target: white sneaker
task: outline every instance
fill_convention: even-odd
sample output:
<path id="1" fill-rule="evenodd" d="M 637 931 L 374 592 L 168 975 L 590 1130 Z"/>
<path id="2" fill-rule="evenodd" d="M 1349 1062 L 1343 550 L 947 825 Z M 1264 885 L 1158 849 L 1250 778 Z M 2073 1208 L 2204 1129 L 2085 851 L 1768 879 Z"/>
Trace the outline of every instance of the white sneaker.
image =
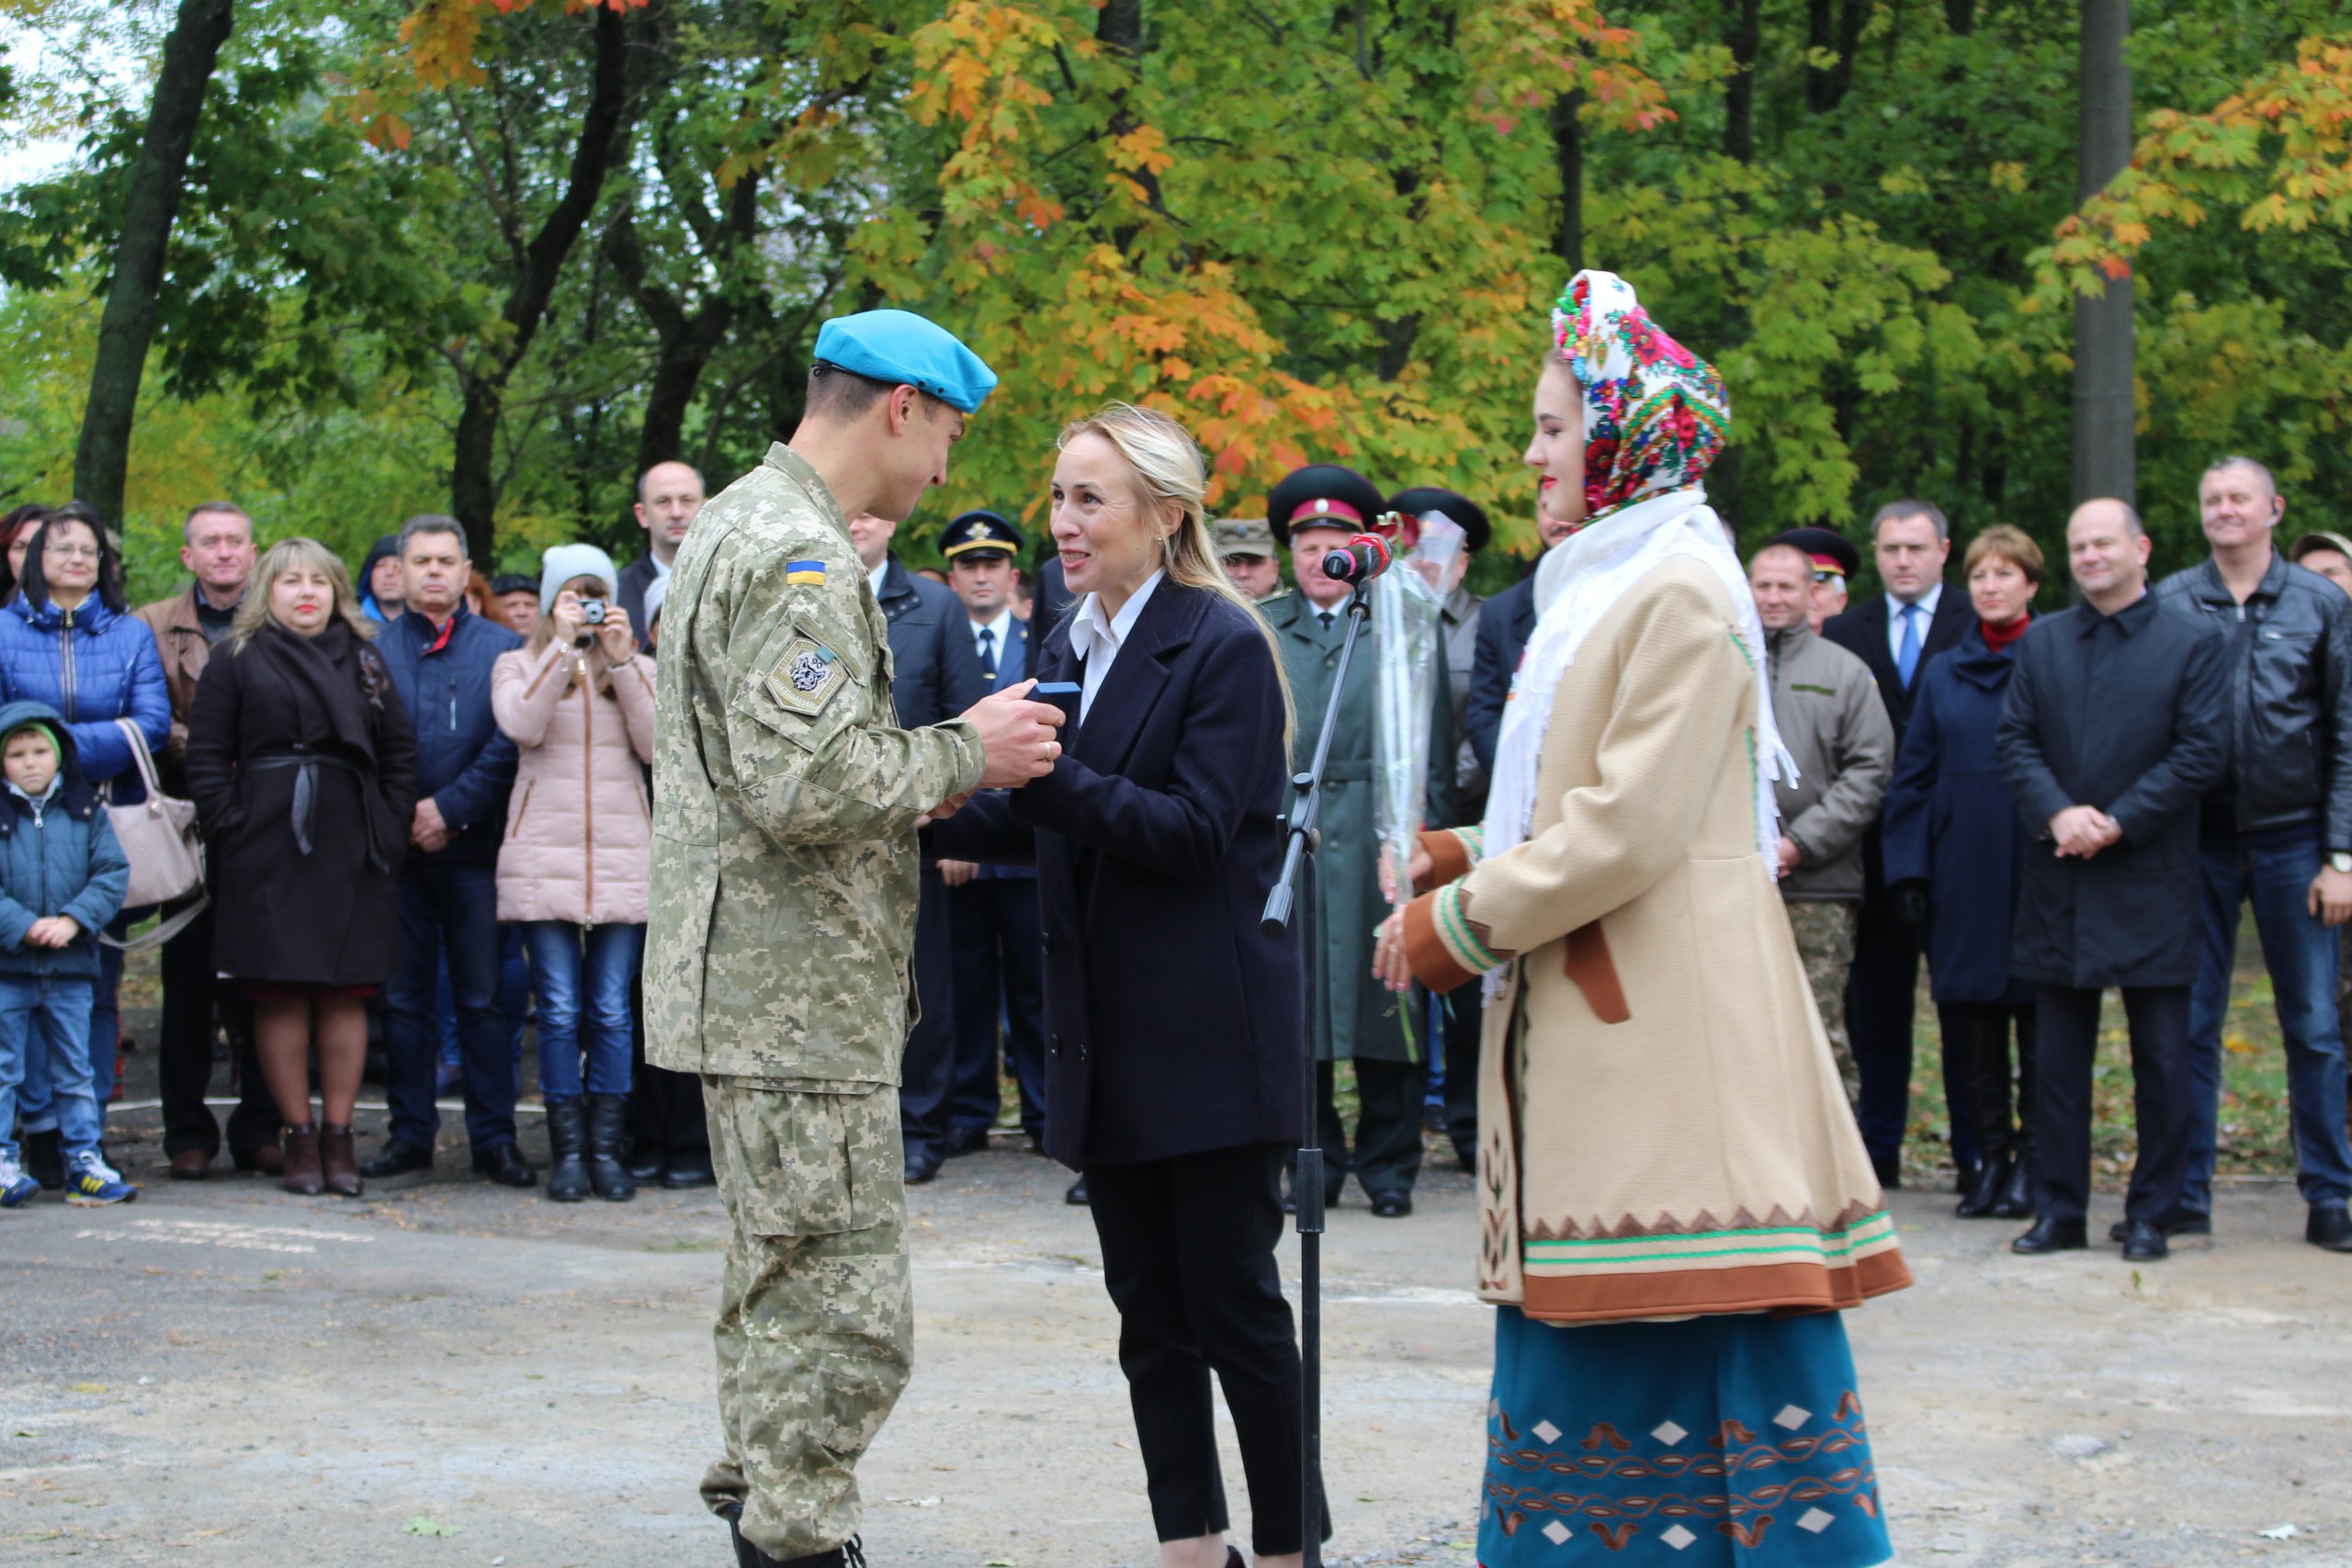
<path id="1" fill-rule="evenodd" d="M 17 1158 L 12 1155 L 0 1154 L 0 1209 L 19 1207 L 39 1193 L 39 1183 L 26 1175 Z"/>

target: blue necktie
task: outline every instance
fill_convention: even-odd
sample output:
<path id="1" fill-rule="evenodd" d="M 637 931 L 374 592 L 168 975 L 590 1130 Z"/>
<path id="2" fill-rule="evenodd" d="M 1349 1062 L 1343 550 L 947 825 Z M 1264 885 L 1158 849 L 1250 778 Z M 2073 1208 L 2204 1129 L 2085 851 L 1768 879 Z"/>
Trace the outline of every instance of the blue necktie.
<path id="1" fill-rule="evenodd" d="M 1901 613 L 1904 620 L 1903 634 L 1897 656 L 1898 671 L 1903 686 L 1908 690 L 1919 661 L 1921 649 L 1917 618 L 1920 608 L 1916 603 L 1904 605 Z"/>

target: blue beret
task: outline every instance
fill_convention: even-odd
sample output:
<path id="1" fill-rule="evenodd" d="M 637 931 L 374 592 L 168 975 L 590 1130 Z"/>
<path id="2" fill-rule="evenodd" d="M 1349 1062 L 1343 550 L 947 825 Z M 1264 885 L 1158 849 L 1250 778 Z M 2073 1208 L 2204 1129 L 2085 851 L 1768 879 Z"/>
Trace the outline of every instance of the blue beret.
<path id="1" fill-rule="evenodd" d="M 877 381 L 912 385 L 967 414 L 975 412 L 998 382 L 998 376 L 974 353 L 951 333 L 922 316 L 898 310 L 877 310 L 829 319 L 820 328 L 814 358 Z"/>

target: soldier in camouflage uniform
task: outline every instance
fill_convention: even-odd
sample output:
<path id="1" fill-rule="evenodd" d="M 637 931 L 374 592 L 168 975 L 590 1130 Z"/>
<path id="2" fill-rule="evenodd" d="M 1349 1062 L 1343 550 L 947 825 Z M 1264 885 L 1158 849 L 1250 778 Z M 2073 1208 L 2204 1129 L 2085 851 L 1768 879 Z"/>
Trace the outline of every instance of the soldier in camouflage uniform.
<path id="1" fill-rule="evenodd" d="M 1757 552 L 1750 564 L 1750 584 L 1767 637 L 1775 722 L 1797 766 L 1797 778 L 1776 785 L 1782 833 L 1779 848 L 1779 886 L 1812 992 L 1850 1103 L 1858 1103 L 1860 1079 L 1845 1020 L 1844 992 L 1853 954 L 1863 885 L 1862 839 L 1873 829 L 1892 774 L 1894 747 L 1892 726 L 1869 667 L 1850 652 L 1820 637 L 1810 626 L 1814 563 L 1802 545 L 1784 536 Z"/>
<path id="2" fill-rule="evenodd" d="M 922 318 L 885 310 L 830 321 L 820 333 L 806 419 L 793 438 L 705 507 L 677 556 L 665 604 L 657 716 L 652 906 L 644 977 L 649 1061 L 701 1077 L 715 1171 L 731 1225 L 716 1336 L 725 1453 L 702 1483 L 707 1504 L 732 1525 L 739 1564 L 840 1568 L 861 1523 L 854 1466 L 901 1393 L 910 1370 L 911 1319 L 897 1086 L 910 1016 L 910 947 L 918 896 L 917 826 L 978 787 L 1014 786 L 1050 770 L 1060 712 L 1009 689 L 940 726 L 904 731 L 895 720 L 887 625 L 850 538 L 845 513 L 903 518 L 944 471 L 948 447 L 996 378 L 960 342 Z"/>

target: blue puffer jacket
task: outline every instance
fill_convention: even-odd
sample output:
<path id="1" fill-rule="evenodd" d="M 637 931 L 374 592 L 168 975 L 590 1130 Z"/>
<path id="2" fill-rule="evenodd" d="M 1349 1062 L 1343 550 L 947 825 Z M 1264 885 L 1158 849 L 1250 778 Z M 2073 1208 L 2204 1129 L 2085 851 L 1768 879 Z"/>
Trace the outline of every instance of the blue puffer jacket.
<path id="1" fill-rule="evenodd" d="M 12 702 L 0 708 L 0 738 L 23 724 L 42 720 L 62 733 L 65 752 L 53 789 L 38 804 L 0 781 L 0 976 L 14 979 L 46 977 L 99 977 L 100 957 L 96 933 L 120 910 L 128 886 L 128 863 L 91 784 L 74 763 L 75 741 L 55 710 L 40 703 Z M 62 949 L 26 947 L 22 938 L 36 919 L 61 914 L 71 916 L 82 931 Z"/>
<path id="2" fill-rule="evenodd" d="M 383 657 L 414 730 L 417 796 L 432 798 L 452 834 L 447 847 L 430 856 L 412 848 L 406 863 L 494 863 L 503 836 L 507 807 L 519 762 L 515 744 L 497 728 L 491 703 L 491 671 L 500 654 L 523 646 L 524 639 L 509 629 L 473 615 L 460 606 L 445 642 L 427 617 L 413 611 L 398 616 L 379 632 L 373 645 Z"/>
<path id="3" fill-rule="evenodd" d="M 19 592 L 0 612 L 0 703 L 33 702 L 46 705 L 62 717 L 74 741 L 84 775 L 94 784 L 113 781 L 115 803 L 127 804 L 145 798 L 128 739 L 113 721 L 122 716 L 134 719 L 156 755 L 163 755 L 170 736 L 171 699 L 153 636 L 141 620 L 107 609 L 95 594 L 70 615 L 52 604 L 38 610 Z"/>

